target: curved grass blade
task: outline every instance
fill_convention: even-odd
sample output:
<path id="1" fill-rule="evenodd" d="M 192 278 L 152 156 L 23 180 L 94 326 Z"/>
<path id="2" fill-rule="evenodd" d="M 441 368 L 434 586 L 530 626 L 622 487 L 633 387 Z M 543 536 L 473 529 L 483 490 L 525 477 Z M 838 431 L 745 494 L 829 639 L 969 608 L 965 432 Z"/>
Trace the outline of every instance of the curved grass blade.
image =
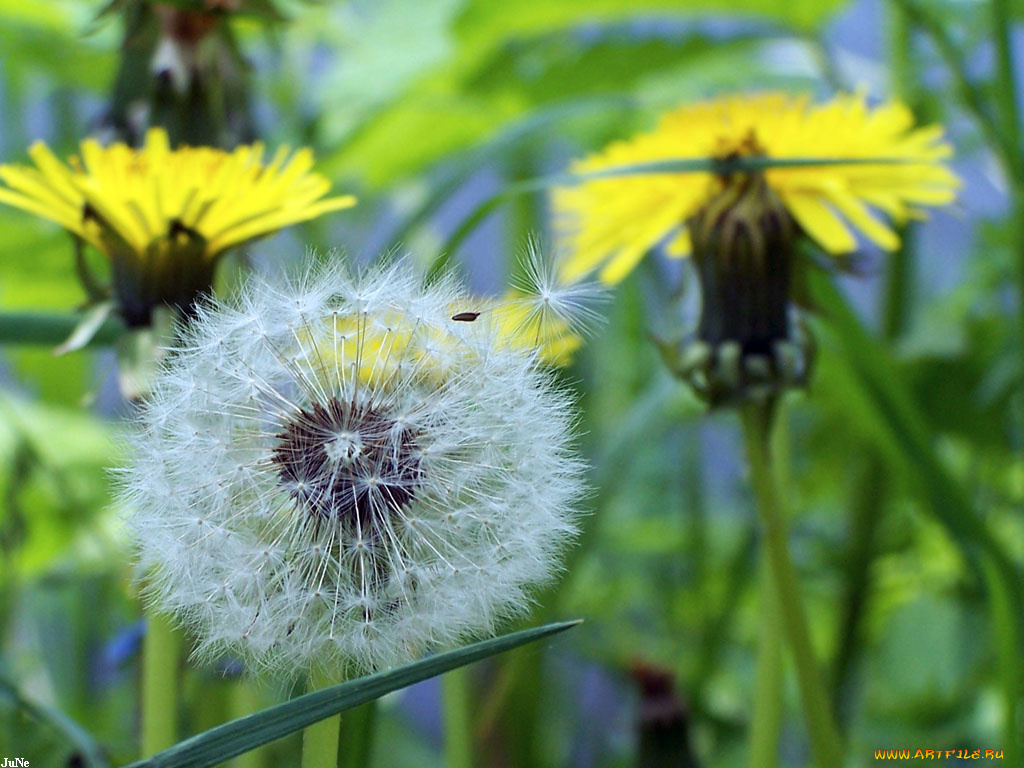
<path id="1" fill-rule="evenodd" d="M 813 302 L 822 309 L 827 319 L 821 330 L 827 331 L 827 343 L 820 346 L 823 354 L 830 357 L 829 364 L 844 370 L 868 408 L 878 434 L 883 438 L 889 459 L 904 473 L 930 513 L 940 522 L 963 550 L 967 560 L 987 592 L 997 644 L 1006 710 L 1007 752 L 1016 757 L 1022 748 L 1019 724 L 1021 694 L 1024 689 L 1024 666 L 1018 650 L 1024 645 L 1024 585 L 1020 569 L 972 503 L 969 493 L 937 458 L 929 425 L 884 346 L 871 336 L 828 277 L 812 269 L 808 281 Z"/>
<path id="2" fill-rule="evenodd" d="M 577 625 L 579 620 L 550 624 L 505 635 L 432 656 L 390 671 L 374 674 L 301 696 L 287 702 L 229 722 L 192 737 L 147 759 L 132 764 L 129 768 L 207 768 L 302 729 L 318 721 L 428 678 L 563 631 Z"/>
<path id="3" fill-rule="evenodd" d="M 582 115 L 599 112 L 606 114 L 611 110 L 626 112 L 637 107 L 637 98 L 623 94 L 605 94 L 596 98 L 588 98 L 559 103 L 552 106 L 534 110 L 508 125 L 496 136 L 471 149 L 455 162 L 455 167 L 433 186 L 420 205 L 402 221 L 390 236 L 390 249 L 399 250 L 416 227 L 420 226 L 438 211 L 467 180 L 489 161 L 504 156 L 510 151 L 533 139 L 540 131 L 550 131 L 553 127 Z"/>
<path id="4" fill-rule="evenodd" d="M 0 678 L 0 695 L 12 701 L 17 708 L 21 709 L 34 719 L 46 723 L 60 733 L 73 748 L 80 765 L 84 768 L 109 768 L 110 764 L 105 757 L 103 749 L 96 740 L 77 723 L 58 710 L 26 699 L 12 682 L 4 678 Z"/>
<path id="5" fill-rule="evenodd" d="M 504 189 L 481 202 L 466 217 L 446 241 L 428 272 L 427 281 L 433 281 L 448 268 L 452 254 L 469 234 L 498 206 L 516 196 L 562 186 L 573 186 L 590 181 L 636 175 L 680 174 L 687 173 L 713 173 L 717 175 L 757 172 L 775 168 L 792 168 L 846 165 L 879 165 L 910 164 L 919 162 L 907 158 L 889 157 L 867 158 L 772 157 L 746 156 L 725 159 L 711 157 L 674 159 L 624 165 L 581 174 L 560 173 L 543 176 L 508 185 Z"/>

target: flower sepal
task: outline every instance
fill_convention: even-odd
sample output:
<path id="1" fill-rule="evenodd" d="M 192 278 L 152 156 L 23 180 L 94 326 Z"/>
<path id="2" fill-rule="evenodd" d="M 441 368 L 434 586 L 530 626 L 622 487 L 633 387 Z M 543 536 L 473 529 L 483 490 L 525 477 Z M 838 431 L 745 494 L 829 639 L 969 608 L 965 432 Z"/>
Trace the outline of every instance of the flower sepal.
<path id="1" fill-rule="evenodd" d="M 791 301 L 799 229 L 783 203 L 761 173 L 728 175 L 717 180 L 721 188 L 687 223 L 691 233 L 693 258 L 701 292 L 701 311 L 696 332 L 675 349 L 670 368 L 691 385 L 697 394 L 714 408 L 752 400 L 768 400 L 791 388 L 803 387 L 809 378 L 812 343 L 809 335 L 799 324 Z"/>

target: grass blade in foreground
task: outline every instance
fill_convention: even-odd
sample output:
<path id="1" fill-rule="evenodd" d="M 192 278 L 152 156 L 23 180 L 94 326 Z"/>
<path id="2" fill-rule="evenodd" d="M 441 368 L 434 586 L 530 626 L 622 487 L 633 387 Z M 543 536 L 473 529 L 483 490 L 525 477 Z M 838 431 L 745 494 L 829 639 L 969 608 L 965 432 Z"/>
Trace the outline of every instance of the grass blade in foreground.
<path id="1" fill-rule="evenodd" d="M 550 624 L 505 635 L 432 656 L 397 669 L 360 678 L 305 695 L 254 714 L 227 723 L 192 737 L 156 755 L 133 764 L 128 768 L 206 768 L 292 733 L 320 720 L 428 678 L 563 631 L 577 625 L 577 621 Z"/>

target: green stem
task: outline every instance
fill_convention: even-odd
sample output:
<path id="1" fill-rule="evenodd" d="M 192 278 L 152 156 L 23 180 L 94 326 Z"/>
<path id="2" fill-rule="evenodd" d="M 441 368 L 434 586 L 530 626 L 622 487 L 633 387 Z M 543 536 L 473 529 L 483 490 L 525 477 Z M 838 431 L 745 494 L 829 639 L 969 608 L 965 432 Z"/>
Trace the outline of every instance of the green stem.
<path id="1" fill-rule="evenodd" d="M 301 768 L 337 768 L 337 758 L 339 746 L 340 720 L 340 715 L 332 715 L 309 726 L 304 730 L 302 751 Z M 333 685 L 336 681 L 322 674 L 312 674 L 308 684 L 310 692 Z"/>
<path id="2" fill-rule="evenodd" d="M 761 563 L 761 618 L 750 743 L 749 765 L 753 768 L 775 768 L 778 764 L 778 748 L 782 711 L 782 630 L 780 623 L 779 607 L 773 582 L 766 541 L 762 538 Z"/>
<path id="3" fill-rule="evenodd" d="M 346 712 L 341 721 L 338 761 L 339 768 L 368 768 L 372 757 L 378 710 L 377 700 L 372 700 Z"/>
<path id="4" fill-rule="evenodd" d="M 1020 109 L 1017 97 L 1017 71 L 1013 57 L 1013 47 L 1011 37 L 1014 25 L 1007 0 L 991 0 L 992 37 L 994 41 L 996 56 L 994 79 L 997 112 L 1005 145 L 1003 152 L 1007 175 L 1009 180 L 1011 204 L 1010 223 L 1012 230 L 1012 248 L 1016 251 L 1019 311 L 1022 330 L 1024 330 L 1024 219 L 1024 151 L 1022 147 Z"/>
<path id="5" fill-rule="evenodd" d="M 244 678 L 228 681 L 228 706 L 229 714 L 228 719 L 232 720 L 252 714 L 261 710 L 265 705 L 259 691 L 252 682 Z M 230 764 L 231 768 L 264 768 L 267 764 L 265 758 L 269 751 L 265 748 L 258 748 L 244 753 L 234 758 Z"/>
<path id="6" fill-rule="evenodd" d="M 863 618 L 871 596 L 871 568 L 877 553 L 876 533 L 885 505 L 888 492 L 888 477 L 885 464 L 873 449 L 867 448 L 868 453 L 863 467 L 857 474 L 851 496 L 850 527 L 846 537 L 849 542 L 844 559 L 844 592 L 837 635 L 838 649 L 835 656 L 832 679 L 835 712 L 841 726 L 848 721 L 852 708 L 850 701 L 853 697 L 852 674 L 860 652 Z"/>
<path id="7" fill-rule="evenodd" d="M 929 13 L 925 9 L 917 0 L 893 0 L 905 12 L 910 22 L 921 29 L 930 37 L 952 78 L 952 84 L 958 98 L 974 117 L 986 139 L 1005 158 L 1006 145 L 999 125 L 990 112 L 982 90 L 970 79 L 964 57 L 960 48 L 950 35 L 946 27 Z"/>
<path id="8" fill-rule="evenodd" d="M 995 80 L 995 96 L 1009 155 L 1017 161 L 1008 171 L 1009 175 L 1020 181 L 1024 176 L 1024 169 L 1021 165 L 1022 154 L 1019 105 L 1017 99 L 1016 67 L 1013 58 L 1012 36 L 1014 23 L 1007 0 L 991 0 L 992 30 L 996 53 Z"/>
<path id="9" fill-rule="evenodd" d="M 181 637 L 167 617 L 152 613 L 147 619 L 142 660 L 142 722 L 141 749 L 143 757 L 152 755 L 176 743 L 178 728 L 178 696 L 179 662 L 182 643 Z"/>
<path id="10" fill-rule="evenodd" d="M 17 344 L 55 346 L 64 342 L 82 321 L 82 315 L 33 312 L 1 312 L 0 317 L 0 344 Z M 113 317 L 107 319 L 90 340 L 90 345 L 108 344 L 119 338 L 124 331 L 124 325 L 117 319 Z"/>
<path id="11" fill-rule="evenodd" d="M 441 678 L 443 703 L 445 767 L 450 768 L 473 768 L 472 728 L 470 722 L 470 690 L 471 678 L 468 668 L 464 667 L 449 672 Z"/>
<path id="12" fill-rule="evenodd" d="M 1020 694 L 1022 684 L 1017 633 L 1012 599 L 1005 587 L 1001 574 L 990 558 L 986 558 L 982 563 L 985 579 L 990 596 L 989 601 L 997 649 L 997 661 L 1005 708 L 1002 742 L 1005 746 L 1007 765 L 1021 765 L 1022 739 L 1019 723 L 1021 707 Z"/>
<path id="13" fill-rule="evenodd" d="M 790 557 L 782 509 L 771 467 L 769 444 L 770 426 L 774 404 L 750 403 L 742 407 L 740 413 L 757 505 L 779 605 L 781 623 L 796 666 L 799 687 L 815 762 L 822 768 L 834 768 L 843 764 L 841 741 L 831 711 L 831 704 L 824 687 L 814 654 L 795 570 Z"/>

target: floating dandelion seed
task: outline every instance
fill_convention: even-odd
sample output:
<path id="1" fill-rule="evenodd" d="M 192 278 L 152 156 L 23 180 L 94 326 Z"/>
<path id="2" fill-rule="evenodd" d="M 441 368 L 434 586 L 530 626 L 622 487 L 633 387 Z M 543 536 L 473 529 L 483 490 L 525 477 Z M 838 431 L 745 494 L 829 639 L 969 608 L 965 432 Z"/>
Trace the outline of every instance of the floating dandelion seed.
<path id="1" fill-rule="evenodd" d="M 571 402 L 538 366 L 538 352 L 512 340 L 485 312 L 473 322 L 454 321 L 452 307 L 468 306 L 468 296 L 449 278 L 425 289 L 414 272 L 401 263 L 354 278 L 338 267 L 323 267 L 284 287 L 253 281 L 233 300 L 200 307 L 142 409 L 123 489 L 154 608 L 173 613 L 197 636 L 197 654 L 206 657 L 229 651 L 257 666 L 291 675 L 317 667 L 363 671 L 400 663 L 432 647 L 494 630 L 498 623 L 526 609 L 530 588 L 553 576 L 558 553 L 574 536 L 573 508 L 581 493 L 581 465 L 570 448 Z"/>
<path id="2" fill-rule="evenodd" d="M 569 363 L 585 336 L 604 320 L 597 307 L 609 297 L 604 286 L 593 281 L 577 279 L 567 280 L 562 276 L 561 261 L 545 254 L 538 240 L 530 238 L 520 261 L 520 272 L 512 281 L 511 290 L 490 308 L 503 334 L 513 343 L 537 348 L 546 362 L 562 365 Z"/>

